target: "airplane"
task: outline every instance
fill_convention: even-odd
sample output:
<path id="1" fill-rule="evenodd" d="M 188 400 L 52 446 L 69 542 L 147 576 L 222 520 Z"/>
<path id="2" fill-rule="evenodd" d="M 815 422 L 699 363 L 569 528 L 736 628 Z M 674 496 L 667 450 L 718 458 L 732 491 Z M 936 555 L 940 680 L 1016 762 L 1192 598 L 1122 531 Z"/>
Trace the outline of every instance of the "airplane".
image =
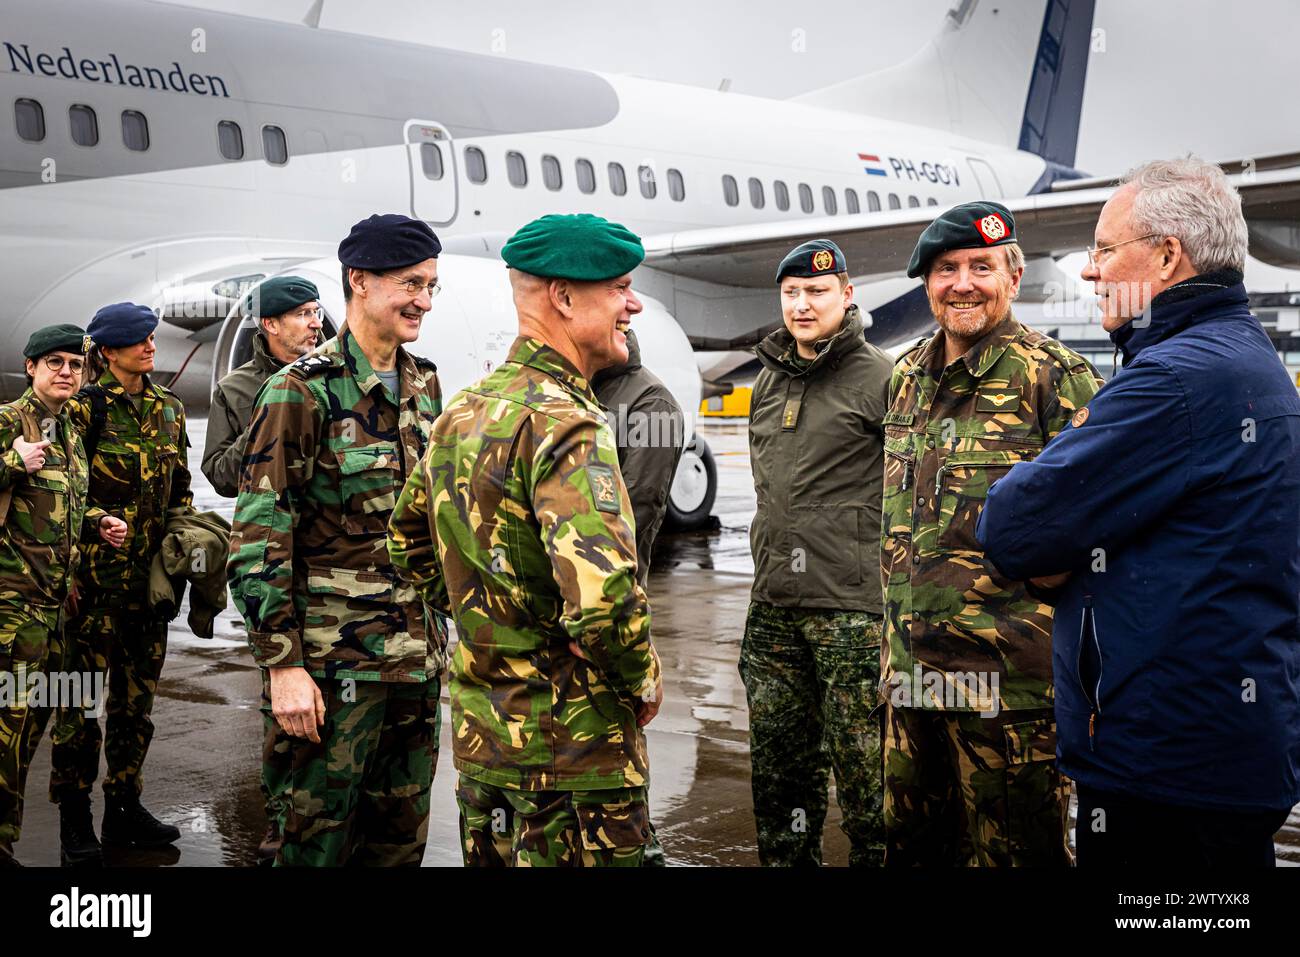
<path id="1" fill-rule="evenodd" d="M 87 321 L 98 305 L 127 299 L 153 303 L 159 312 L 157 375 L 193 409 L 206 408 L 214 381 L 249 356 L 252 328 L 237 303 L 270 275 L 293 271 L 316 281 L 332 331 L 344 315 L 336 244 L 353 223 L 374 212 L 403 212 L 428 221 L 444 241 L 438 296 L 414 349 L 436 361 L 449 396 L 503 361 L 516 324 L 498 249 L 517 226 L 547 212 L 593 212 L 623 223 L 643 236 L 647 256 L 634 281 L 646 309 L 635 321 L 645 365 L 666 381 L 688 417 L 688 445 L 670 495 L 670 521 L 687 526 L 709 515 L 717 485 L 711 452 L 693 428 L 703 388 L 692 349 L 738 349 L 779 326 L 772 270 L 787 249 L 809 237 L 830 236 L 845 249 L 873 343 L 893 346 L 933 328 L 922 287 L 902 274 L 916 237 L 939 210 L 966 200 L 997 197 L 1015 212 L 1028 264 L 1021 298 L 1044 294 L 1058 275 L 1053 260 L 1087 245 L 1113 179 L 1089 177 L 1074 164 L 1095 0 L 957 0 L 927 47 L 897 66 L 782 101 L 319 29 L 322 0 L 296 25 L 141 0 L 10 0 L 0 34 L 0 98 L 13 112 L 0 118 L 0 348 L 15 356 L 34 327 L 54 321 Z M 1277 266 L 1300 267 L 1300 156 L 1286 154 L 1245 167 L 1228 164 L 1251 225 L 1251 254 Z M 0 397 L 14 398 L 25 383 L 16 365 L 0 374 Z"/>

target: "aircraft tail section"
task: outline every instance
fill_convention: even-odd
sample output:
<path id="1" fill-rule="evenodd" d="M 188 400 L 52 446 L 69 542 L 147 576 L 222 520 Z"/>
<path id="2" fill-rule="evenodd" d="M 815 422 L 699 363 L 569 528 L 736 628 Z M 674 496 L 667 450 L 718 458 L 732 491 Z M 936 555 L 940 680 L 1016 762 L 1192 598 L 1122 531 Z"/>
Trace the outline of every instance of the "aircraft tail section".
<path id="1" fill-rule="evenodd" d="M 793 98 L 799 102 L 949 130 L 956 134 L 1034 152 L 1053 163 L 1073 167 L 1096 0 L 958 0 L 945 16 L 942 30 L 919 52 L 894 68 L 858 77 Z"/>

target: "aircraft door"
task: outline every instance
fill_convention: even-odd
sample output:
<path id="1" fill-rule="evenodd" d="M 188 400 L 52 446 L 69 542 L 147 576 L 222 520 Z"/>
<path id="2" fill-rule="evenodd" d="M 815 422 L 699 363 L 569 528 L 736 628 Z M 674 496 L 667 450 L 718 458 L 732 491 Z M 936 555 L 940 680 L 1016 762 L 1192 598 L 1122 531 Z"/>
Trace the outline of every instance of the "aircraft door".
<path id="1" fill-rule="evenodd" d="M 437 226 L 446 226 L 455 220 L 458 204 L 458 187 L 455 156 L 451 135 L 445 127 L 433 121 L 421 120 L 409 120 L 404 128 L 411 188 L 410 193 L 411 215 Z"/>
<path id="2" fill-rule="evenodd" d="M 981 198 L 988 199 L 999 199 L 1004 197 L 1003 189 L 992 167 L 985 160 L 973 157 L 968 157 L 968 163 L 979 189 Z"/>

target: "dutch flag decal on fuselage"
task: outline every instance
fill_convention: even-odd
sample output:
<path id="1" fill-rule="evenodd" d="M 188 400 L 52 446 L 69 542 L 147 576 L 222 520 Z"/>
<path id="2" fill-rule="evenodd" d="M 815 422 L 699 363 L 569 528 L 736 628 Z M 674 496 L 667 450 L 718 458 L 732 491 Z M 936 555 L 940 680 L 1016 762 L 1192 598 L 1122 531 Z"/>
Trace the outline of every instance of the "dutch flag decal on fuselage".
<path id="1" fill-rule="evenodd" d="M 883 176 L 888 176 L 879 156 L 872 154 L 858 153 L 858 158 L 865 163 L 864 168 L 865 172 L 870 175 Z"/>

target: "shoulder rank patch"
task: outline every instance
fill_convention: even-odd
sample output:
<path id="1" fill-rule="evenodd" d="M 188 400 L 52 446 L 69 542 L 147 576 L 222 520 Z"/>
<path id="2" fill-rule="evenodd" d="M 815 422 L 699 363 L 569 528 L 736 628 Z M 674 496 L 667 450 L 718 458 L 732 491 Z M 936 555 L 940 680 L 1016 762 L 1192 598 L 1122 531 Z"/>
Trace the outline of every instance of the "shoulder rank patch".
<path id="1" fill-rule="evenodd" d="M 421 356 L 412 355 L 412 358 L 417 367 L 423 368 L 435 372 L 437 371 L 437 365 L 431 360 Z"/>
<path id="2" fill-rule="evenodd" d="M 1073 427 L 1078 428 L 1085 424 L 1089 416 L 1089 410 L 1086 406 L 1077 410 L 1071 418 L 1071 423 Z"/>
<path id="3" fill-rule="evenodd" d="M 593 493 L 597 510 L 619 515 L 621 509 L 616 478 L 611 467 L 605 465 L 593 464 L 586 467 L 588 476 Z"/>
<path id="4" fill-rule="evenodd" d="M 303 378 L 330 367 L 333 363 L 330 357 L 326 355 L 307 355 L 291 363 L 289 369 Z"/>
<path id="5" fill-rule="evenodd" d="M 1008 413 L 1016 411 L 1019 407 L 1021 398 L 1021 389 L 1006 388 L 1008 389 L 982 391 L 978 393 L 976 403 L 976 412 Z"/>

